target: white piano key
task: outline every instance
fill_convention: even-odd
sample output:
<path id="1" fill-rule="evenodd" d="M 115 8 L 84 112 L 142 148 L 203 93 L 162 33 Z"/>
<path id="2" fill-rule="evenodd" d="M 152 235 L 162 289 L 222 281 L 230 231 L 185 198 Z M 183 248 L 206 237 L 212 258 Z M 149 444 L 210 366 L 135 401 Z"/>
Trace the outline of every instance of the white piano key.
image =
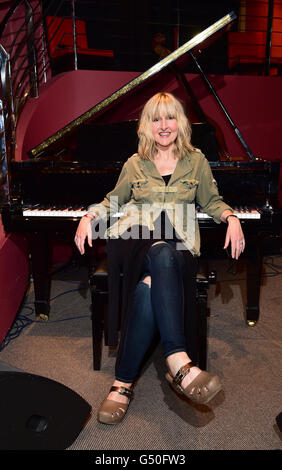
<path id="1" fill-rule="evenodd" d="M 212 217 L 205 213 L 197 212 L 197 219 L 212 219 Z"/>

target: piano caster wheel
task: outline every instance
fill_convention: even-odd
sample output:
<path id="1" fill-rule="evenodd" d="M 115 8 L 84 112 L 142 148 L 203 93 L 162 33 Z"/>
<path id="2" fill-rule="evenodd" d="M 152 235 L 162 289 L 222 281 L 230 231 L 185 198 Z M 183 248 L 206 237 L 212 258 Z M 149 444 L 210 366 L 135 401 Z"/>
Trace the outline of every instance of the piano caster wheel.
<path id="1" fill-rule="evenodd" d="M 256 321 L 247 320 L 246 322 L 249 327 L 254 327 L 256 325 Z"/>
<path id="2" fill-rule="evenodd" d="M 44 314 L 39 314 L 40 319 L 47 322 L 49 319 L 48 315 Z"/>

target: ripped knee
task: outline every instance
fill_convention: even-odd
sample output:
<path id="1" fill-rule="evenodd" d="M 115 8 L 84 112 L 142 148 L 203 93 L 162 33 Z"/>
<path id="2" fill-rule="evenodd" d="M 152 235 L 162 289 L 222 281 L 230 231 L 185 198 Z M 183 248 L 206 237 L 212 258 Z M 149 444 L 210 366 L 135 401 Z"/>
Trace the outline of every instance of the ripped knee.
<path id="1" fill-rule="evenodd" d="M 143 282 L 149 286 L 150 288 L 151 286 L 151 276 L 149 275 L 147 276 L 143 279 L 142 278 L 142 282 Z M 167 245 L 166 241 L 161 241 L 163 240 L 159 241 L 158 241 L 151 245 L 152 246 L 153 246 L 160 244 L 165 244 Z"/>
<path id="2" fill-rule="evenodd" d="M 151 287 L 151 276 L 149 275 L 145 277 L 142 281 L 142 282 L 146 284 L 150 287 Z"/>

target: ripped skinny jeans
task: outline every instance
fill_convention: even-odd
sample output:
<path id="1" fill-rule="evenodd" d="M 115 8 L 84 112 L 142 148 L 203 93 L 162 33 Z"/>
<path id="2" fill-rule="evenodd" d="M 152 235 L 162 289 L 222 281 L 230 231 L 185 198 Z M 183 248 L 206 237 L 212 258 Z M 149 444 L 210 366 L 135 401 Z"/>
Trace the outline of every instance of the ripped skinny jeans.
<path id="1" fill-rule="evenodd" d="M 175 242 L 170 241 L 152 245 L 145 256 L 141 278 L 135 289 L 132 311 L 127 326 L 126 338 L 123 344 L 123 350 L 119 351 L 120 359 L 116 365 L 115 376 L 117 380 L 127 383 L 132 383 L 137 376 L 144 356 L 147 351 L 156 332 L 159 331 L 162 346 L 165 358 L 174 353 L 187 350 L 184 333 L 183 302 L 183 279 L 185 264 L 183 253 L 175 248 Z M 151 278 L 151 287 L 143 281 L 149 274 Z"/>

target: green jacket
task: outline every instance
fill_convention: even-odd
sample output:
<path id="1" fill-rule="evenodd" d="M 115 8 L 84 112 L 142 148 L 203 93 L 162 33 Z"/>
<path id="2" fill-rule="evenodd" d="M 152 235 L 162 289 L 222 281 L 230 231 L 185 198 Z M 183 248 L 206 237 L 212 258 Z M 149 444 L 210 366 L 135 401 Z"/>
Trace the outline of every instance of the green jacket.
<path id="1" fill-rule="evenodd" d="M 101 203 L 92 205 L 88 208 L 89 214 L 94 213 L 98 215 L 98 219 L 110 219 L 111 223 L 105 236 L 114 238 L 128 235 L 127 228 L 143 225 L 153 231 L 155 221 L 163 210 L 165 210 L 172 225 L 180 238 L 179 242 L 185 246 L 195 256 L 200 256 L 200 235 L 195 205 L 200 206 L 200 211 L 205 213 L 212 217 L 216 223 L 221 223 L 221 215 L 226 209 L 233 210 L 222 199 L 219 195 L 216 182 L 212 174 L 208 161 L 199 150 L 188 152 L 184 160 L 179 160 L 167 186 L 158 171 L 153 161 L 141 159 L 136 153 L 127 160 L 122 169 L 115 188 L 109 192 Z"/>

